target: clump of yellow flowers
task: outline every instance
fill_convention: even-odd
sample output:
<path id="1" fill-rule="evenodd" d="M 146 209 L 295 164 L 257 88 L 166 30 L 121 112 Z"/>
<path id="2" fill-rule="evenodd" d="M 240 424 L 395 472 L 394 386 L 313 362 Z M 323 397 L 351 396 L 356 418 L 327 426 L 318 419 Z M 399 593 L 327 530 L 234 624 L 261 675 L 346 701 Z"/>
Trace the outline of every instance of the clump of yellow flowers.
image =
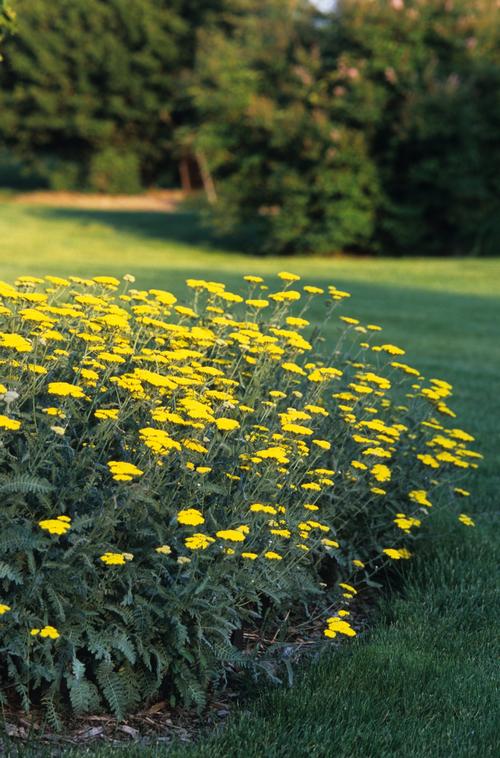
<path id="1" fill-rule="evenodd" d="M 80 712 L 111 708 L 119 717 L 159 691 L 200 705 L 207 685 L 241 655 L 252 656 L 252 650 L 237 651 L 232 643 L 234 631 L 281 625 L 309 601 L 324 608 L 324 637 L 356 635 L 352 611 L 363 588 L 386 562 L 407 560 L 423 519 L 444 498 L 470 495 L 455 481 L 481 458 L 470 446 L 473 437 L 458 427 L 449 400 L 453 387 L 403 362 L 405 350 L 380 338 L 381 327 L 335 311 L 350 294 L 333 286 L 302 285 L 299 275 L 284 271 L 267 283 L 258 275 L 246 275 L 233 292 L 222 282 L 188 279 L 189 303 L 180 302 L 175 294 L 162 289 L 135 289 L 133 277 L 21 277 L 12 285 L 0 281 L 0 471 L 2 531 L 0 543 L 0 680 L 28 706 L 31 698 L 49 697 Z M 461 512 L 459 522 L 473 527 L 472 518 Z"/>

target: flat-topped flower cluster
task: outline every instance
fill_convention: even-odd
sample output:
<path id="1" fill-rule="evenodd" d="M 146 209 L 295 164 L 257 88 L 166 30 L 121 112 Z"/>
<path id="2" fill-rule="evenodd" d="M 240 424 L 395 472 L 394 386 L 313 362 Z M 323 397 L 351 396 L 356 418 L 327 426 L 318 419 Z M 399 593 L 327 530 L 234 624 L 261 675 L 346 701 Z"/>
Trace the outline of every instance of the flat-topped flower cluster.
<path id="1" fill-rule="evenodd" d="M 0 282 L 0 477 L 2 532 L 0 540 L 0 699 L 15 698 L 26 708 L 41 697 L 52 713 L 69 701 L 77 713 L 110 708 L 119 716 L 160 693 L 200 704 L 208 684 L 243 659 L 233 643 L 236 630 L 281 625 L 304 602 L 324 603 L 324 636 L 356 635 L 349 605 L 385 563 L 410 558 L 416 531 L 436 500 L 469 495 L 455 480 L 478 462 L 471 435 L 459 428 L 448 402 L 452 389 L 446 381 L 425 377 L 403 360 L 404 350 L 380 338 L 381 327 L 336 314 L 336 306 L 350 294 L 335 287 L 302 286 L 297 275 L 280 272 L 278 286 L 249 274 L 234 293 L 222 283 L 190 278 L 189 306 L 168 291 L 132 289 L 133 277 L 20 277 L 13 286 Z M 460 514 L 462 524 L 474 525 L 466 514 Z"/>

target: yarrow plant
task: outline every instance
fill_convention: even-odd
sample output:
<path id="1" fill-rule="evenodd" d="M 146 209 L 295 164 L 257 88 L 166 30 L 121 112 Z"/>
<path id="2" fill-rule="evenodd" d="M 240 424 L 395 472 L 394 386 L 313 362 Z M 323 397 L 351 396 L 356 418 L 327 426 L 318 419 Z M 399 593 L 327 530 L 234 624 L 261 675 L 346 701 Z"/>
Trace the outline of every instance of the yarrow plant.
<path id="1" fill-rule="evenodd" d="M 322 607 L 324 638 L 356 635 L 350 604 L 386 563 L 410 559 L 417 531 L 437 497 L 469 495 L 455 480 L 481 457 L 468 447 L 473 437 L 459 428 L 447 402 L 453 388 L 445 381 L 425 377 L 403 361 L 404 350 L 380 339 L 380 327 L 336 314 L 336 306 L 350 295 L 334 287 L 301 286 L 297 275 L 281 272 L 281 288 L 270 289 L 259 276 L 245 276 L 241 294 L 229 291 L 223 283 L 189 279 L 190 305 L 180 304 L 174 294 L 158 289 L 130 289 L 134 278 L 20 277 L 13 286 L 0 282 L 0 482 L 2 529 L 0 539 L 0 700 L 29 708 L 42 701 L 52 719 L 69 704 L 76 713 L 110 709 L 119 717 L 158 695 L 201 705 L 208 685 L 234 667 L 259 658 L 235 646 L 236 633 L 270 623 L 279 628 L 293 608 Z M 320 327 L 311 326 L 307 317 L 311 301 L 325 310 Z M 327 323 L 331 335 L 326 350 L 322 330 Z M 458 520 L 473 527 L 465 513 Z"/>

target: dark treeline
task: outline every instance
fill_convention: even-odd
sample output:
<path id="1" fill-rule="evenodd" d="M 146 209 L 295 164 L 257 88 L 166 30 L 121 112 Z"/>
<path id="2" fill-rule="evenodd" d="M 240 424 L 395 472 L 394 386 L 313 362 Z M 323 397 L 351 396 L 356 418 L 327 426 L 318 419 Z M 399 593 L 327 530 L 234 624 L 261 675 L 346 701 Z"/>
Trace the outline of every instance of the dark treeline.
<path id="1" fill-rule="evenodd" d="M 2 42 L 4 60 L 0 69 L 0 138 L 4 147 L 55 188 L 93 189 L 108 192 L 134 192 L 146 186 L 182 184 L 186 189 L 204 188 L 214 221 L 224 230 L 251 220 L 263 251 L 329 253 L 338 250 L 375 253 L 492 255 L 500 251 L 500 3 L 495 0 L 339 0 L 330 14 L 321 13 L 306 0 L 9 0 L 17 15 L 16 33 Z"/>

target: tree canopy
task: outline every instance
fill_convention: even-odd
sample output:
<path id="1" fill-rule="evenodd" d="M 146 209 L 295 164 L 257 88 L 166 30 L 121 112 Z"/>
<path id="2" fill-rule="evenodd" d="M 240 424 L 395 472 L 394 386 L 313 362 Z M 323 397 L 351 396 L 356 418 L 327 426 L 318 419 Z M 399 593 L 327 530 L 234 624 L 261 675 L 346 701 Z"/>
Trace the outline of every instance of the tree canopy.
<path id="1" fill-rule="evenodd" d="M 120 167 L 125 182 L 128 170 L 140 173 L 134 180 L 148 183 L 157 179 L 171 164 L 174 112 L 180 105 L 179 78 L 192 59 L 197 24 L 220 6 L 220 0 L 173 0 L 105 0 L 15 0 L 18 19 L 17 35 L 6 43 L 5 65 L 0 76 L 0 131 L 5 142 L 30 159 L 56 183 L 83 184 L 92 176 L 105 190 L 106 167 L 111 162 Z"/>

